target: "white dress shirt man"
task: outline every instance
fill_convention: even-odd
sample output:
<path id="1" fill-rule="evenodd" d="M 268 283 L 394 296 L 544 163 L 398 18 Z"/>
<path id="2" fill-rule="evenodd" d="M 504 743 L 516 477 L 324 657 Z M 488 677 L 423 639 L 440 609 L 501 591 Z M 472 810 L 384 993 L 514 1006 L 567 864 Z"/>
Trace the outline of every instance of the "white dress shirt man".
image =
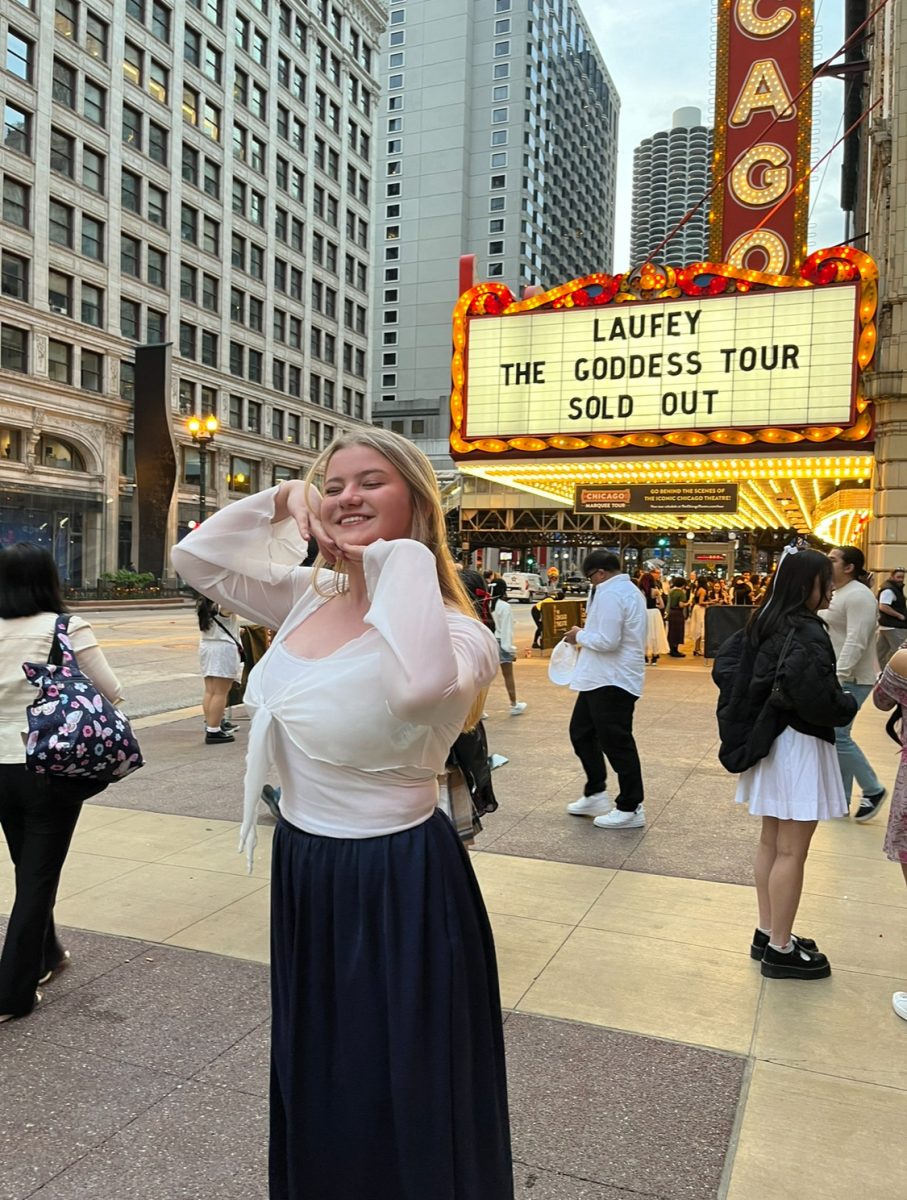
<path id="1" fill-rule="evenodd" d="M 573 627 L 564 638 L 581 649 L 570 687 L 578 693 L 569 729 L 572 746 L 586 773 L 584 796 L 567 806 L 572 815 L 593 816 L 596 827 L 608 829 L 641 828 L 645 823 L 643 806 L 644 794 L 641 767 L 632 729 L 635 704 L 642 692 L 647 621 L 645 601 L 641 592 L 621 570 L 618 558 L 605 550 L 594 550 L 584 559 L 583 572 L 593 586 L 587 608 L 585 628 Z M 606 757 L 617 775 L 620 790 L 613 805 L 606 791 Z"/>

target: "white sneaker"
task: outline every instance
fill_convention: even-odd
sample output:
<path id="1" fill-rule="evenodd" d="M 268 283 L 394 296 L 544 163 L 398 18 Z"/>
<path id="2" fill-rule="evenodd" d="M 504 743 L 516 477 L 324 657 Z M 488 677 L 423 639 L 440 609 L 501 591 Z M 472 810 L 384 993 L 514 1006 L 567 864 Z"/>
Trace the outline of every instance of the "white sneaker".
<path id="1" fill-rule="evenodd" d="M 522 714 L 527 707 L 527 702 L 518 702 L 513 704 L 510 710 L 510 715 L 514 716 Z"/>
<path id="2" fill-rule="evenodd" d="M 907 992 L 895 992 L 892 997 L 892 1006 L 897 1015 L 907 1021 Z"/>
<path id="3" fill-rule="evenodd" d="M 645 827 L 645 819 L 643 806 L 641 805 L 633 812 L 628 812 L 616 809 L 595 818 L 593 823 L 596 827 L 610 829 L 629 829 Z"/>
<path id="4" fill-rule="evenodd" d="M 597 816 L 609 812 L 614 805 L 606 791 L 602 791 L 588 796 L 584 796 L 566 806 L 567 812 L 574 815 L 587 816 Z"/>

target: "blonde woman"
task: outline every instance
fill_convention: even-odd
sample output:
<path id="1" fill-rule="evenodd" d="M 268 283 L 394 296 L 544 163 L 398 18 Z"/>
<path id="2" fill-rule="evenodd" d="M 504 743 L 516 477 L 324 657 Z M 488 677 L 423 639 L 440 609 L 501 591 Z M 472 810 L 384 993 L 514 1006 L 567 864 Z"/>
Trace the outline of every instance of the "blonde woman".
<path id="1" fill-rule="evenodd" d="M 250 620 L 278 630 L 270 648 L 249 676 L 245 703 L 252 710 L 243 839 L 252 847 L 260 785 L 272 760 L 283 786 L 272 870 L 272 1057 L 270 1183 L 272 1200 L 341 1200 L 371 1196 L 444 1196 L 446 1200 L 512 1200 L 513 1190 L 499 993 L 491 930 L 468 859 L 449 820 L 437 811 L 437 780 L 459 731 L 474 724 L 499 661 L 496 640 L 477 619 L 446 547 L 445 526 L 432 465 L 410 442 L 388 431 L 372 429 L 343 434 L 319 457 L 308 477 L 241 500 L 210 518 L 173 550 L 177 569 L 193 586 Z M 322 552 L 313 568 L 300 568 L 310 534 Z"/>

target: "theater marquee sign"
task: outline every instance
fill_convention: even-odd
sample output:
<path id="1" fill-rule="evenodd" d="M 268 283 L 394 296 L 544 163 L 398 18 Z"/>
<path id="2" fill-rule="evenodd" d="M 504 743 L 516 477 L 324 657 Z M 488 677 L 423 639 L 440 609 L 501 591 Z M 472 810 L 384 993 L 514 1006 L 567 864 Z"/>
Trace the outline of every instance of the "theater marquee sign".
<path id="1" fill-rule="evenodd" d="M 503 283 L 482 283 L 462 294 L 454 312 L 451 410 L 453 455 L 601 451 L 631 448 L 774 445 L 864 441 L 872 432 L 871 412 L 861 389 L 861 374 L 874 356 L 877 269 L 871 258 L 849 246 L 812 254 L 795 276 L 770 275 L 724 264 L 698 264 L 683 270 L 650 266 L 627 276 L 591 275 L 518 302 Z"/>
<path id="2" fill-rule="evenodd" d="M 743 429 L 771 426 L 849 425 L 855 397 L 854 347 L 859 287 L 854 283 L 824 290 L 788 291 L 646 305 L 614 311 L 575 308 L 472 322 L 469 342 L 468 432 L 475 437 L 508 437 L 532 429 L 542 435 L 678 431 L 708 424 Z"/>

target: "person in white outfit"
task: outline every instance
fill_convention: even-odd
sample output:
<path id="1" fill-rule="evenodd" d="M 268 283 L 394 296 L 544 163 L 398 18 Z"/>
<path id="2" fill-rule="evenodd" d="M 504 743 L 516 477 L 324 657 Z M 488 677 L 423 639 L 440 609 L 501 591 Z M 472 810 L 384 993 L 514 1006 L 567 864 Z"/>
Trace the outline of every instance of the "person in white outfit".
<path id="1" fill-rule="evenodd" d="M 587 778 L 583 796 L 566 807 L 572 815 L 592 816 L 596 827 L 607 829 L 639 828 L 645 826 L 643 777 L 632 727 L 635 704 L 642 692 L 647 628 L 646 603 L 641 591 L 621 569 L 618 557 L 602 549 L 592 551 L 583 561 L 583 573 L 593 586 L 588 599 L 585 628 L 573 627 L 563 639 L 581 648 L 570 686 L 578 693 L 570 723 L 570 740 Z M 606 757 L 618 776 L 619 792 L 613 804 L 606 791 Z"/>
<path id="2" fill-rule="evenodd" d="M 503 579 L 496 579 L 491 583 L 492 611 L 496 638 L 498 642 L 501 673 L 503 677 L 511 706 L 510 712 L 512 716 L 520 715 L 527 707 L 526 702 L 517 701 L 513 666 L 517 652 L 514 640 L 512 611 L 506 598 L 507 586 Z"/>
<path id="3" fill-rule="evenodd" d="M 242 837 L 251 850 L 262 783 L 273 762 L 282 788 L 271 866 L 271 975 L 272 981 L 270 1195 L 281 1200 L 358 1200 L 370 1196 L 513 1200 L 501 1005 L 490 925 L 470 861 L 450 821 L 438 808 L 438 783 L 451 747 L 464 728 L 473 728 L 499 663 L 495 638 L 478 620 L 450 556 L 436 478 L 430 463 L 412 443 L 389 431 L 363 426 L 340 437 L 315 461 L 307 481 L 292 480 L 228 505 L 183 539 L 171 552 L 177 569 L 198 590 L 242 617 L 278 631 L 247 680 L 245 703 L 251 714 Z M 317 537 L 320 553 L 314 568 L 301 567 L 310 533 Z"/>
<path id="4" fill-rule="evenodd" d="M 858 711 L 872 691 L 878 676 L 876 645 L 878 605 L 872 590 L 865 584 L 864 553 L 854 546 L 832 548 L 828 556 L 832 564 L 832 580 L 834 591 L 830 605 L 818 614 L 826 623 L 836 657 L 838 678 L 844 690 L 857 698 Z M 864 753 L 852 737 L 852 722 L 835 730 L 836 746 L 845 795 L 849 810 L 854 778 L 861 789 L 861 797 L 855 820 L 862 823 L 876 817 L 885 799 L 886 791 Z"/>
<path id="5" fill-rule="evenodd" d="M 238 726 L 225 720 L 224 715 L 231 687 L 242 676 L 242 663 L 239 620 L 236 616 L 204 597 L 200 597 L 196 604 L 200 634 L 199 656 L 201 673 L 204 683 L 203 710 L 205 721 L 205 744 L 231 743 L 235 740 L 233 732 Z"/>

